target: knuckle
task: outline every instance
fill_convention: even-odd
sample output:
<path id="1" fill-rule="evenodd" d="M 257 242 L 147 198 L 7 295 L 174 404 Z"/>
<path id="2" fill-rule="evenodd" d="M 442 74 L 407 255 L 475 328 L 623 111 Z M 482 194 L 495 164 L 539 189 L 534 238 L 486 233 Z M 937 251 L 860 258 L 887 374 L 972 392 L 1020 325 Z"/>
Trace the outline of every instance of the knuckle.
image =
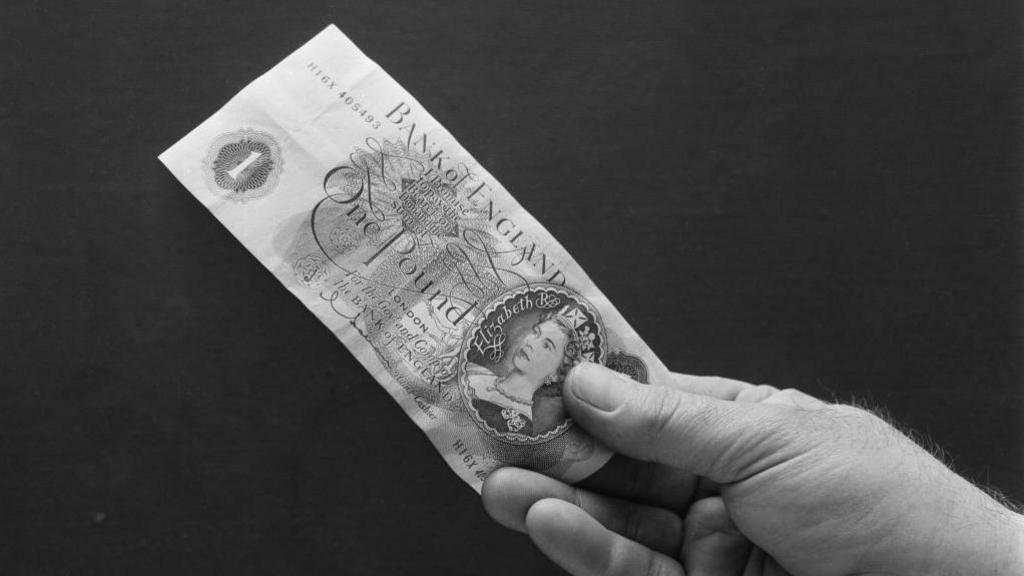
<path id="1" fill-rule="evenodd" d="M 854 406 L 841 404 L 829 405 L 827 409 L 815 412 L 808 415 L 809 424 L 814 425 L 820 431 L 829 433 L 835 446 L 856 449 L 874 449 L 892 444 L 894 433 L 898 434 L 886 421 L 868 410 Z"/>
<path id="2" fill-rule="evenodd" d="M 632 471 L 626 484 L 628 487 L 627 494 L 642 494 L 647 492 L 650 488 L 654 480 L 657 467 L 655 463 L 651 462 L 641 462 L 632 467 Z"/>
<path id="3" fill-rule="evenodd" d="M 692 503 L 684 521 L 684 528 L 687 534 L 692 538 L 698 535 L 713 531 L 714 529 L 713 523 L 718 516 L 724 512 L 724 507 L 719 497 L 706 497 Z"/>
<path id="4" fill-rule="evenodd" d="M 802 396 L 802 393 L 797 390 L 793 388 L 784 388 L 775 390 L 772 395 L 775 398 L 783 400 L 791 400 L 797 397 Z"/>
<path id="5" fill-rule="evenodd" d="M 680 574 L 680 571 L 668 561 L 666 557 L 658 555 L 652 554 L 648 556 L 646 569 L 644 573 L 647 576 L 676 576 Z"/>
<path id="6" fill-rule="evenodd" d="M 832 418 L 845 426 L 859 428 L 872 427 L 881 422 L 877 417 L 868 411 L 858 407 L 844 404 L 837 404 L 830 407 L 829 413 Z"/>
<path id="7" fill-rule="evenodd" d="M 640 512 L 636 504 L 630 504 L 626 506 L 623 521 L 623 536 L 631 540 L 637 541 L 640 539 L 642 524 L 640 516 Z"/>
<path id="8" fill-rule="evenodd" d="M 673 428 L 676 422 L 680 408 L 680 401 L 679 396 L 668 389 L 651 387 L 641 398 L 639 409 L 647 423 L 643 428 L 647 441 L 653 443 Z"/>
<path id="9" fill-rule="evenodd" d="M 674 576 L 679 575 L 680 571 L 672 569 L 672 565 L 664 557 L 623 538 L 617 538 L 612 542 L 608 552 L 607 561 L 599 572 L 604 576 Z"/>
<path id="10" fill-rule="evenodd" d="M 618 538 L 612 542 L 608 552 L 607 560 L 604 564 L 603 570 L 598 571 L 605 576 L 625 576 L 633 572 L 632 567 L 635 563 L 635 549 L 631 548 L 626 540 Z"/>
<path id="11" fill-rule="evenodd" d="M 587 504 L 584 500 L 584 491 L 574 487 L 571 491 L 571 503 L 578 508 L 582 510 L 587 511 L 588 509 Z"/>
<path id="12" fill-rule="evenodd" d="M 804 392 L 793 388 L 786 388 L 779 391 L 765 400 L 765 404 L 773 404 L 806 411 L 813 411 L 827 408 L 830 404 Z"/>
<path id="13" fill-rule="evenodd" d="M 748 387 L 742 390 L 736 397 L 736 401 L 752 403 L 762 402 L 780 392 L 779 389 L 769 385 L 762 384 Z"/>

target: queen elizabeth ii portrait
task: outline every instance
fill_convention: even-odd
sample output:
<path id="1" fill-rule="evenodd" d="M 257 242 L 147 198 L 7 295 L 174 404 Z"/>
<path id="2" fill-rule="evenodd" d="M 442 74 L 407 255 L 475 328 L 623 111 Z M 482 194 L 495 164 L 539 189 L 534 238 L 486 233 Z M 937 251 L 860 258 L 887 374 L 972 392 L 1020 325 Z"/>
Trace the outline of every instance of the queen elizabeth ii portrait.
<path id="1" fill-rule="evenodd" d="M 579 337 L 570 320 L 553 310 L 543 313 L 511 339 L 504 356 L 506 360 L 497 371 L 505 373 L 498 374 L 485 366 L 470 362 L 465 367 L 466 381 L 473 408 L 484 421 L 500 434 L 511 434 L 533 437 L 541 436 L 560 427 L 567 419 L 561 396 L 563 383 L 569 370 L 581 360 L 581 345 Z"/>

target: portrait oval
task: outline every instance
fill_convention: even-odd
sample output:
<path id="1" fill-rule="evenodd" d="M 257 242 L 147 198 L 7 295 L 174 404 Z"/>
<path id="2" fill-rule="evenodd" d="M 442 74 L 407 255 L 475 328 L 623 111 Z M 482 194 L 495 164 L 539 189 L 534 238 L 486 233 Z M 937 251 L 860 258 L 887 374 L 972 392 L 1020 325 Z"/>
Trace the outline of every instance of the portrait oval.
<path id="1" fill-rule="evenodd" d="M 570 369 L 582 360 L 603 363 L 606 357 L 606 337 L 603 323 L 595 308 L 580 295 L 564 287 L 545 284 L 532 284 L 502 294 L 485 307 L 470 329 L 461 351 L 459 365 L 459 382 L 465 406 L 473 419 L 488 435 L 513 444 L 527 445 L 547 442 L 564 434 L 572 425 L 562 402 L 562 387 Z"/>

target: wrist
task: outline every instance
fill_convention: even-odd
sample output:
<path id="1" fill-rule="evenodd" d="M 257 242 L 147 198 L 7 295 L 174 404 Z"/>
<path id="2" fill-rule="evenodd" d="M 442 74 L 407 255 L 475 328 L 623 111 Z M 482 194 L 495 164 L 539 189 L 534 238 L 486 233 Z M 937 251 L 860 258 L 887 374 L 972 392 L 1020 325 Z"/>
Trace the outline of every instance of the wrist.
<path id="1" fill-rule="evenodd" d="M 941 561 L 930 574 L 989 574 L 993 576 L 1024 576 L 1024 516 L 1012 511 L 985 494 L 983 502 L 964 507 L 964 514 L 949 518 L 945 545 L 941 546 Z"/>
<path id="2" fill-rule="evenodd" d="M 1024 515 L 1009 512 L 1008 525 L 1006 533 L 1007 535 L 1005 546 L 1005 556 L 1006 560 L 1003 566 L 997 566 L 996 574 L 1000 575 L 1015 576 L 1024 574 Z"/>

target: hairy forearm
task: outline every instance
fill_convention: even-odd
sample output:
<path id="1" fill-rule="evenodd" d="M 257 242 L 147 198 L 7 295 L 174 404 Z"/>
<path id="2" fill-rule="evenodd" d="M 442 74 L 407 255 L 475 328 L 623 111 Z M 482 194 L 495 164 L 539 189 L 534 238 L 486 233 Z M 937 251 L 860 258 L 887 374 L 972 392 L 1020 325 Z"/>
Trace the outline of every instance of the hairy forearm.
<path id="1" fill-rule="evenodd" d="M 994 502 L 992 503 L 1000 509 L 992 512 L 993 540 L 991 546 L 993 575 L 1017 576 L 1024 575 L 1024 516 L 1018 513 L 1013 512 Z"/>
<path id="2" fill-rule="evenodd" d="M 946 519 L 943 542 L 937 548 L 933 557 L 936 561 L 928 572 L 932 574 L 989 574 L 995 576 L 1024 576 L 1024 517 L 958 476 L 956 480 L 970 487 L 965 489 L 970 496 L 961 502 L 956 514 Z"/>
<path id="3" fill-rule="evenodd" d="M 909 573 L 942 575 L 965 574 L 1005 575 L 1024 576 L 1024 510 L 997 493 L 980 488 L 952 470 L 946 454 L 931 441 L 912 431 L 900 428 L 883 413 L 871 409 L 872 414 L 889 424 L 899 462 L 898 468 L 910 481 L 908 491 L 896 498 L 907 502 L 908 506 L 902 515 L 909 524 L 919 526 L 917 537 L 910 537 L 913 561 Z M 908 535 L 904 533 L 891 535 L 898 542 Z"/>

